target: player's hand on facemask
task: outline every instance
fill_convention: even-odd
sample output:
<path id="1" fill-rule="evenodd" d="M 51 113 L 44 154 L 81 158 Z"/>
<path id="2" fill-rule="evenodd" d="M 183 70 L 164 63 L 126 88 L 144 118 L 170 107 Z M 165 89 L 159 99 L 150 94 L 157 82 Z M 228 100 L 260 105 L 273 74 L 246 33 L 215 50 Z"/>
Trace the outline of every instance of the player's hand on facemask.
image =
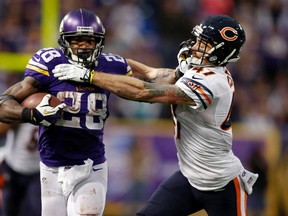
<path id="1" fill-rule="evenodd" d="M 91 83 L 92 81 L 93 74 L 96 73 L 93 71 L 81 66 L 70 64 L 60 64 L 56 66 L 52 71 L 53 72 L 55 77 L 56 77 L 60 80 L 70 80 L 78 82 L 84 82 Z"/>
<path id="2" fill-rule="evenodd" d="M 178 62 L 178 66 L 176 69 L 176 78 L 179 79 L 187 70 L 191 68 L 191 60 L 192 62 L 191 55 L 191 49 L 193 45 L 193 43 L 192 39 L 188 39 L 190 40 L 183 41 L 180 45 L 180 49 L 177 55 Z"/>
<path id="3" fill-rule="evenodd" d="M 52 107 L 49 105 L 49 101 L 52 95 L 48 94 L 43 97 L 43 98 L 39 105 L 35 108 L 24 108 L 22 115 L 24 121 L 29 122 L 33 124 L 38 125 L 50 126 L 51 124 L 55 124 L 58 119 L 62 118 L 62 115 L 61 110 L 65 108 L 67 104 L 63 103 L 62 103 L 56 106 L 57 107 Z"/>

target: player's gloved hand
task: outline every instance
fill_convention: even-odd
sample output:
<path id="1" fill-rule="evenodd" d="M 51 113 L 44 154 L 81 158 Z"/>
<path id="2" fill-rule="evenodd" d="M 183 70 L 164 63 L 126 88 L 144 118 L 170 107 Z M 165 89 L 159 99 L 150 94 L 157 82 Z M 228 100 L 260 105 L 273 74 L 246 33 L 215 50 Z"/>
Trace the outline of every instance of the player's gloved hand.
<path id="1" fill-rule="evenodd" d="M 182 76 L 189 68 L 190 70 L 192 58 L 191 57 L 191 49 L 193 45 L 193 40 L 191 39 L 184 41 L 180 44 L 180 49 L 177 55 L 178 63 L 178 69 L 183 73 Z"/>
<path id="2" fill-rule="evenodd" d="M 193 40 L 191 39 L 184 41 L 180 44 L 180 49 L 177 55 L 178 62 L 178 66 L 176 70 L 176 78 L 178 78 L 179 79 L 187 70 L 191 68 L 191 60 L 192 62 L 191 53 L 191 49 L 193 45 Z"/>
<path id="3" fill-rule="evenodd" d="M 60 80 L 72 80 L 78 82 L 85 82 L 90 83 L 92 82 L 92 78 L 95 72 L 94 71 L 81 66 L 70 64 L 60 64 L 56 66 L 52 71 L 53 72 L 55 77 L 56 77 Z"/>
<path id="4" fill-rule="evenodd" d="M 58 111 L 60 111 L 67 106 L 64 102 L 60 104 L 55 107 L 51 107 L 49 104 L 49 101 L 52 95 L 48 94 L 43 97 L 43 98 L 39 105 L 35 108 L 25 108 L 22 112 L 22 117 L 25 122 L 29 122 L 36 125 L 43 125 L 48 127 L 52 124 L 55 124 L 58 119 L 62 118 L 62 113 Z"/>

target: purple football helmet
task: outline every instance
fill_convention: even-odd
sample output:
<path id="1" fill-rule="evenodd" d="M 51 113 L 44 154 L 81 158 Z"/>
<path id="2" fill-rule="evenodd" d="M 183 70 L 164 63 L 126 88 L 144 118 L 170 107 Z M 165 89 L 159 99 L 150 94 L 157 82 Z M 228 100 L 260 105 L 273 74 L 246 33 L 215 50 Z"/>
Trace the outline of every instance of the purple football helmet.
<path id="1" fill-rule="evenodd" d="M 84 9 L 76 9 L 66 14 L 64 18 L 62 19 L 59 30 L 60 36 L 58 42 L 61 48 L 65 54 L 72 63 L 79 64 L 88 68 L 93 67 L 96 63 L 98 57 L 102 51 L 104 47 L 104 39 L 105 30 L 99 17 L 92 12 L 88 10 Z M 70 41 L 71 37 L 76 37 L 87 36 L 96 38 L 96 45 L 94 49 L 89 49 L 77 48 L 77 55 L 73 54 L 72 50 L 70 46 Z"/>

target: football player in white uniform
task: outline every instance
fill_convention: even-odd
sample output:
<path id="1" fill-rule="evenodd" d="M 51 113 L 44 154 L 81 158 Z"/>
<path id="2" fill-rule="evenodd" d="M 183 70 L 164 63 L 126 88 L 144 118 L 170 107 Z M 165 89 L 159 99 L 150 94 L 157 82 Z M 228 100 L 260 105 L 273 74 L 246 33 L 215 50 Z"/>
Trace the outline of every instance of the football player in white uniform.
<path id="1" fill-rule="evenodd" d="M 172 112 L 175 125 L 175 140 L 180 170 L 174 174 L 160 185 L 142 210 L 136 214 L 140 216 L 161 216 L 165 215 L 174 216 L 186 216 L 203 209 L 211 216 L 246 216 L 247 194 L 252 194 L 252 187 L 259 175 L 246 171 L 242 164 L 232 151 L 232 129 L 230 115 L 235 89 L 233 79 L 226 66 L 229 62 L 236 62 L 239 58 L 240 49 L 245 42 L 245 32 L 241 25 L 234 19 L 225 15 L 215 15 L 207 18 L 201 24 L 194 27 L 192 33 L 192 38 L 183 43 L 178 55 L 179 65 L 176 70 L 172 69 L 153 68 L 132 60 L 128 60 L 133 72 L 142 71 L 167 74 L 167 84 L 163 84 L 163 78 L 158 82 L 156 78 L 154 83 L 144 82 L 135 78 L 116 75 L 104 74 L 92 71 L 89 76 L 89 81 L 94 84 L 127 99 L 145 102 L 155 102 L 171 104 Z M 81 69 L 68 65 L 59 65 L 52 71 L 59 80 L 70 80 L 83 82 L 83 76 L 89 74 L 85 68 Z"/>

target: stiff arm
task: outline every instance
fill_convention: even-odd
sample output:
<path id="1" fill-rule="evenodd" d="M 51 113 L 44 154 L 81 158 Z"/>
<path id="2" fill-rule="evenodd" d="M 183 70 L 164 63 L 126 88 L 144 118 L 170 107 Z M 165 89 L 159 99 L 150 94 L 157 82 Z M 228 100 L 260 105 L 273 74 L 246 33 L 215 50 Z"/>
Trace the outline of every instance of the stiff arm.
<path id="1" fill-rule="evenodd" d="M 69 80 L 79 82 L 88 82 L 102 88 L 110 91 L 119 96 L 130 100 L 143 102 L 158 103 L 177 104 L 196 105 L 196 103 L 179 88 L 174 84 L 170 84 L 176 82 L 175 75 L 176 70 L 165 68 L 153 68 L 136 61 L 130 61 L 129 63 L 132 69 L 132 74 L 149 80 L 149 82 L 141 80 L 137 78 L 120 75 L 105 73 L 88 69 L 80 66 L 76 66 L 72 64 L 61 64 L 56 66 L 52 71 L 59 80 Z M 151 79 L 157 82 L 150 82 Z M 161 78 L 161 82 L 157 81 Z"/>
<path id="2" fill-rule="evenodd" d="M 125 76 L 102 73 L 100 72 L 95 72 L 91 80 L 91 83 L 105 89 L 109 90 L 117 95 L 127 99 L 136 101 L 145 102 L 155 103 L 180 104 L 195 105 L 195 102 L 183 92 L 180 88 L 173 84 L 150 83 L 150 82 L 143 81 L 133 77 L 129 77 Z"/>

